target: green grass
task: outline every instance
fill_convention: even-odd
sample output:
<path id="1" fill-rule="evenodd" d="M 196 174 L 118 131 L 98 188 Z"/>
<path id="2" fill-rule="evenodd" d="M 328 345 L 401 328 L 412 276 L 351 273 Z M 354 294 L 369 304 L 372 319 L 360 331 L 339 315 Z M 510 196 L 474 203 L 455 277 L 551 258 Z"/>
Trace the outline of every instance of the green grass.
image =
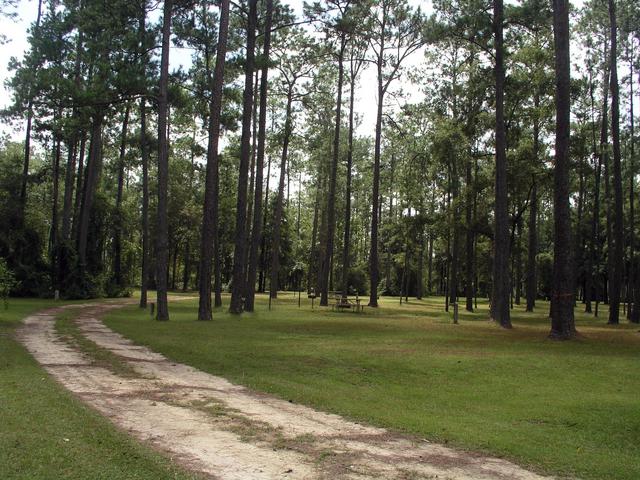
<path id="1" fill-rule="evenodd" d="M 601 309 L 600 320 L 578 314 L 579 340 L 568 342 L 548 341 L 548 304 L 541 302 L 535 314 L 525 313 L 521 306 L 514 309 L 514 329 L 506 332 L 487 321 L 487 304 L 481 304 L 479 314 L 461 314 L 461 325 L 452 325 L 449 315 L 442 311 L 442 298 L 434 298 L 399 306 L 396 299 L 383 299 L 379 310 L 366 309 L 365 314 L 335 313 L 317 308 L 313 313 L 305 298 L 301 310 L 291 293 L 279 299 L 272 310 L 267 312 L 265 296 L 258 299 L 256 313 L 233 318 L 224 310 L 215 313 L 213 322 L 196 322 L 197 302 L 192 300 L 171 303 L 171 322 L 155 322 L 134 306 L 109 313 L 107 324 L 128 337 L 176 360 L 280 397 L 458 447 L 497 454 L 543 472 L 592 479 L 639 479 L 640 469 L 640 327 L 625 324 L 618 327 L 606 326 L 606 309 Z"/>
<path id="2" fill-rule="evenodd" d="M 24 316 L 52 305 L 52 301 L 40 300 L 11 300 L 9 310 L 0 309 L 0 479 L 109 479 L 141 479 L 158 480 L 197 478 L 184 472 L 158 453 L 134 441 L 126 434 L 118 430 L 107 420 L 83 404 L 55 382 L 35 361 L 25 349 L 12 338 L 13 331 Z"/>
<path id="3" fill-rule="evenodd" d="M 75 320 L 79 312 L 75 311 L 68 311 L 56 317 L 55 326 L 56 333 L 69 344 L 83 353 L 90 359 L 93 365 L 105 368 L 122 377 L 129 378 L 139 378 L 141 374 L 138 374 L 132 365 L 116 355 L 109 350 L 101 347 L 83 335 Z"/>

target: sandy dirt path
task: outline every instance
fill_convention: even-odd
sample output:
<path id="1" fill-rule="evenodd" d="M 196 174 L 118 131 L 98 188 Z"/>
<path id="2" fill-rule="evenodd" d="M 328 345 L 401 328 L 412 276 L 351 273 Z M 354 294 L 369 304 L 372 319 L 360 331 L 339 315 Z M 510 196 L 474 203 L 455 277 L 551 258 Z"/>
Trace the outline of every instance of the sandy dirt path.
<path id="1" fill-rule="evenodd" d="M 150 444 L 190 470 L 221 480 L 298 479 L 359 479 L 540 480 L 545 478 L 504 460 L 455 450 L 447 447 L 394 434 L 386 430 L 351 422 L 339 416 L 325 413 L 235 385 L 223 378 L 204 373 L 188 366 L 172 362 L 161 355 L 135 344 L 106 327 L 99 319 L 104 313 L 125 303 L 52 308 L 26 318 L 18 332 L 19 339 L 52 376 L 81 399 L 139 440 Z M 66 308 L 77 309 L 76 322 L 84 336 L 109 351 L 133 367 L 135 374 L 123 375 L 97 365 L 94 360 L 55 333 L 55 317 Z"/>

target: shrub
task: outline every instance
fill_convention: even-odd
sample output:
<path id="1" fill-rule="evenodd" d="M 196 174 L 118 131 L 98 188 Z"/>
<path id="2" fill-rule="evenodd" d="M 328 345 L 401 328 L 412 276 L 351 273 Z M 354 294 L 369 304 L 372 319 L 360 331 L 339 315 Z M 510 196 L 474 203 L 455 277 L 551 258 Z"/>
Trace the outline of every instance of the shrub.
<path id="1" fill-rule="evenodd" d="M 5 308 L 8 308 L 8 298 L 10 292 L 16 285 L 15 277 L 12 271 L 8 268 L 6 260 L 4 258 L 0 258 L 0 296 L 4 302 Z"/>

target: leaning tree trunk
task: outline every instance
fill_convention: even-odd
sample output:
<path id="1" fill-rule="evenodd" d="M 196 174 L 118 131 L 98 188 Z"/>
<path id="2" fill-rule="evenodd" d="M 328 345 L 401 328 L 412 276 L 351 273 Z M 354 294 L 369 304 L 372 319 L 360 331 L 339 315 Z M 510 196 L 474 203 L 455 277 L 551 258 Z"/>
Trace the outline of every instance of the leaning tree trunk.
<path id="1" fill-rule="evenodd" d="M 260 110 L 258 124 L 258 140 L 256 164 L 253 221 L 247 280 L 247 290 L 245 302 L 245 311 L 254 311 L 254 309 L 257 270 L 259 258 L 259 248 L 262 237 L 262 227 L 263 207 L 262 203 L 263 195 L 262 191 L 266 136 L 266 116 L 267 110 L 268 76 L 273 5 L 273 0 L 267 0 L 265 24 L 264 28 L 263 65 L 261 73 L 260 86 Z"/>
<path id="2" fill-rule="evenodd" d="M 493 286 L 491 306 L 491 316 L 502 328 L 511 328 L 509 303 L 510 285 L 509 265 L 510 251 L 510 244 L 508 218 L 507 159 L 506 154 L 506 133 L 504 117 L 504 91 L 505 79 L 503 33 L 503 0 L 494 0 L 495 64 L 496 118 L 496 133 L 495 200 L 495 222 L 493 276 Z"/>
<path id="3" fill-rule="evenodd" d="M 165 0 L 163 12 L 162 42 L 160 76 L 158 98 L 158 191 L 156 241 L 156 255 L 157 313 L 157 320 L 162 321 L 169 320 L 169 316 L 167 292 L 169 252 L 168 225 L 168 181 L 169 169 L 167 128 L 168 116 L 168 93 L 169 59 L 171 28 L 171 18 L 173 7 L 173 0 Z"/>
<path id="4" fill-rule="evenodd" d="M 554 181 L 554 251 L 551 316 L 551 338 L 568 339 L 575 335 L 574 308 L 574 278 L 571 245 L 570 178 L 570 160 L 569 151 L 570 129 L 570 76 L 569 27 L 569 0 L 553 0 L 556 92 L 555 96 L 556 112 L 556 131 Z"/>
<path id="5" fill-rule="evenodd" d="M 253 77 L 255 58 L 255 50 L 256 36 L 255 32 L 257 21 L 257 0 L 249 0 L 249 13 L 247 33 L 247 42 L 245 68 L 245 83 L 243 97 L 242 129 L 237 201 L 236 206 L 236 218 L 235 241 L 231 299 L 229 311 L 233 314 L 240 314 L 243 309 L 243 297 L 245 293 L 245 280 L 244 276 L 246 255 L 246 237 L 245 232 L 247 209 L 247 190 L 249 163 L 251 151 L 251 126 L 253 103 Z"/>
<path id="6" fill-rule="evenodd" d="M 613 273 L 610 291 L 609 306 L 609 324 L 619 324 L 619 312 L 623 267 L 623 205 L 619 119 L 619 89 L 617 73 L 617 30 L 615 0 L 609 0 L 609 12 L 611 27 L 611 46 L 610 59 L 611 63 L 610 80 L 611 100 L 612 104 L 611 109 L 613 156 L 613 176 L 614 198 L 613 233 L 614 240 L 613 261 Z"/>
<path id="7" fill-rule="evenodd" d="M 212 262 L 214 257 L 219 258 L 218 217 L 218 201 L 219 169 L 218 146 L 220 130 L 220 121 L 222 101 L 222 92 L 224 84 L 224 72 L 229 20 L 229 0 L 222 0 L 220 8 L 220 18 L 219 35 L 214 76 L 214 82 L 212 86 L 209 114 L 207 159 L 203 216 L 198 283 L 199 287 L 199 301 L 198 320 L 212 320 L 211 298 Z M 219 259 L 216 263 L 216 272 L 219 272 Z"/>

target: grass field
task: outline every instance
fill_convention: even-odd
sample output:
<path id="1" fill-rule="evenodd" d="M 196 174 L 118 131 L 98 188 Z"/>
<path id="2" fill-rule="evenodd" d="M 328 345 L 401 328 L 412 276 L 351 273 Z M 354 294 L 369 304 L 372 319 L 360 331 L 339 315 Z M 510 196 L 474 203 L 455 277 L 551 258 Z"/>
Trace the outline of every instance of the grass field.
<path id="1" fill-rule="evenodd" d="M 85 406 L 55 382 L 35 361 L 26 350 L 13 339 L 12 335 L 20 319 L 29 314 L 52 305 L 52 300 L 11 300 L 9 310 L 0 309 L 0 479 L 76 479 L 80 480 L 95 479 L 113 480 L 138 479 L 160 480 L 196 478 L 181 471 L 161 455 L 137 443 L 111 425 L 109 421 Z"/>
<path id="2" fill-rule="evenodd" d="M 119 332 L 174 359 L 262 391 L 348 417 L 464 448 L 489 452 L 515 460 L 539 471 L 590 479 L 639 479 L 640 469 L 640 327 L 626 324 L 616 327 L 605 326 L 606 308 L 598 319 L 579 314 L 577 320 L 581 338 L 567 343 L 548 340 L 548 304 L 540 303 L 536 314 L 525 313 L 522 307 L 515 307 L 513 331 L 504 331 L 487 321 L 487 305 L 482 303 L 478 314 L 462 314 L 460 325 L 453 325 L 448 314 L 442 313 L 443 298 L 434 298 L 399 306 L 396 299 L 383 299 L 379 310 L 366 309 L 365 315 L 311 309 L 306 297 L 300 310 L 293 295 L 285 294 L 267 311 L 266 297 L 258 297 L 256 313 L 233 318 L 224 310 L 217 311 L 213 322 L 196 322 L 197 303 L 193 299 L 171 304 L 171 322 L 161 323 L 150 320 L 149 314 L 132 306 L 110 313 L 106 323 Z"/>

